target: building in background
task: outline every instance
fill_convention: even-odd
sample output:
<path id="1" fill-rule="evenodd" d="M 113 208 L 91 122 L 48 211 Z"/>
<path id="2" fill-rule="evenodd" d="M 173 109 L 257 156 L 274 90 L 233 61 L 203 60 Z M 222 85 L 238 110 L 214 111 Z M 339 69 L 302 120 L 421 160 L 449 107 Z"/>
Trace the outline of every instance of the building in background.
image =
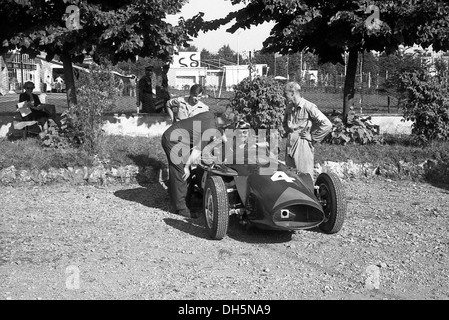
<path id="1" fill-rule="evenodd" d="M 251 75 L 254 76 L 263 75 L 265 70 L 267 70 L 267 64 L 262 64 L 252 65 L 252 68 L 248 65 L 226 65 L 219 68 L 211 69 L 201 66 L 200 52 L 179 52 L 173 56 L 173 61 L 170 66 L 168 74 L 169 86 L 181 90 L 189 89 L 194 84 L 200 84 L 211 90 L 232 90 L 232 87 Z"/>
<path id="2" fill-rule="evenodd" d="M 181 90 L 188 89 L 194 84 L 198 84 L 205 85 L 205 80 L 207 73 L 207 69 L 201 66 L 200 52 L 179 52 L 173 56 L 173 60 L 167 73 L 169 86 Z"/>
<path id="3" fill-rule="evenodd" d="M 14 52 L 9 52 L 3 56 L 7 67 L 8 68 L 9 92 L 13 92 L 17 90 L 21 90 L 23 84 L 27 81 L 31 81 L 35 83 L 36 91 L 40 90 L 40 66 L 37 64 L 35 59 L 31 59 L 27 54 L 22 54 Z"/>
<path id="4" fill-rule="evenodd" d="M 27 54 L 22 54 L 12 51 L 0 57 L 0 93 L 4 94 L 8 93 L 21 92 L 23 84 L 27 81 L 32 81 L 35 85 L 34 92 L 56 92 L 56 88 L 52 86 L 51 90 L 46 90 L 50 79 L 50 83 L 54 83 L 56 78 L 60 77 L 64 79 L 64 74 L 63 63 L 56 60 L 46 61 L 44 52 L 32 60 Z M 74 69 L 85 70 L 87 69 L 74 65 L 73 66 Z M 65 89 L 63 86 L 62 90 L 64 93 Z"/>
<path id="5" fill-rule="evenodd" d="M 52 77 L 53 67 L 53 63 L 45 61 L 42 57 L 37 57 L 32 59 L 26 54 L 22 54 L 15 52 L 11 52 L 6 54 L 2 57 L 6 66 L 8 75 L 7 76 L 7 83 L 1 82 L 1 90 L 5 90 L 8 92 L 14 92 L 21 91 L 23 84 L 27 81 L 32 81 L 35 85 L 35 91 L 39 92 L 43 91 L 44 80 L 48 76 Z"/>
<path id="6" fill-rule="evenodd" d="M 9 80 L 8 69 L 6 64 L 2 56 L 0 56 L 0 95 L 4 95 L 9 92 L 10 88 L 9 87 Z"/>

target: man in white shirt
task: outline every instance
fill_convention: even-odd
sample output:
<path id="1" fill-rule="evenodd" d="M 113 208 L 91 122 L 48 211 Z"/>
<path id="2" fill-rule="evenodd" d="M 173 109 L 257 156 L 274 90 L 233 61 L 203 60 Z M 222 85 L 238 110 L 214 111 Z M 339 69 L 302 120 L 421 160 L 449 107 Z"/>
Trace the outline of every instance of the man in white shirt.
<path id="1" fill-rule="evenodd" d="M 332 130 L 332 124 L 328 118 L 318 109 L 316 105 L 308 101 L 302 97 L 300 92 L 301 88 L 299 84 L 295 82 L 288 82 L 285 87 L 284 94 L 286 101 L 286 111 L 284 115 L 283 126 L 287 139 L 285 159 L 287 166 L 295 167 L 298 172 L 308 173 L 313 180 L 314 176 L 313 172 L 314 164 L 314 144 L 322 141 Z"/>
<path id="2" fill-rule="evenodd" d="M 203 89 L 201 85 L 195 83 L 190 89 L 190 95 L 188 96 L 181 97 L 170 99 L 166 104 L 167 113 L 168 113 L 172 121 L 173 122 L 192 117 L 200 113 L 204 112 L 209 111 L 209 107 L 200 101 L 202 97 Z"/>
<path id="3" fill-rule="evenodd" d="M 45 81 L 46 86 L 46 90 L 44 91 L 48 92 L 51 92 L 52 90 L 52 80 L 50 76 L 48 74 L 47 77 Z"/>

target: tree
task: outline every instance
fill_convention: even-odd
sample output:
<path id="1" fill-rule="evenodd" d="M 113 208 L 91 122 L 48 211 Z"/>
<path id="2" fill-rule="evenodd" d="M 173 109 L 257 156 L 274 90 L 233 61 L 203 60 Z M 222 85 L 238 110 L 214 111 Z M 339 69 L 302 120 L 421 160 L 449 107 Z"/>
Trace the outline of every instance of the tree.
<path id="1" fill-rule="evenodd" d="M 228 30 L 231 34 L 241 28 L 245 29 L 269 21 L 274 21 L 275 25 L 272 29 L 270 35 L 264 42 L 263 52 L 276 52 L 286 55 L 301 51 L 314 53 L 318 55 L 320 63 L 330 62 L 344 64 L 343 56 L 347 51 L 348 55 L 344 90 L 343 112 L 345 119 L 353 102 L 358 56 L 360 52 L 373 50 L 390 54 L 396 51 L 400 45 L 411 46 L 417 44 L 426 48 L 432 45 L 434 50 L 447 50 L 449 46 L 449 5 L 446 1 L 422 0 L 404 0 L 372 1 L 368 8 L 365 0 L 249 0 L 232 0 L 233 4 L 245 2 L 246 6 L 220 19 L 204 22 L 202 12 L 187 22 L 191 35 L 201 30 L 206 31 L 213 30 L 236 19 Z"/>
<path id="2" fill-rule="evenodd" d="M 231 49 L 229 45 L 223 45 L 216 54 L 208 51 L 206 48 L 201 51 L 201 59 L 204 64 L 211 66 L 215 68 L 220 67 L 223 65 L 229 65 L 237 63 L 237 53 Z M 244 61 L 241 55 L 239 59 L 242 64 Z"/>
<path id="3" fill-rule="evenodd" d="M 421 70 L 414 70 L 412 71 L 403 73 L 400 77 L 402 88 L 407 98 L 403 106 L 405 119 L 413 121 L 412 132 L 420 141 L 424 145 L 428 145 L 428 141 L 438 140 L 449 141 L 449 112 L 448 89 L 446 79 L 438 75 L 432 77 L 427 71 Z"/>
<path id="4" fill-rule="evenodd" d="M 426 72 L 426 66 L 422 64 L 421 59 L 419 56 L 413 54 L 409 54 L 398 51 L 396 54 L 386 55 L 384 54 L 379 57 L 379 71 L 387 76 L 380 88 L 388 94 L 397 98 L 398 102 L 398 108 L 400 105 L 405 97 L 406 99 L 405 92 L 402 88 L 403 84 L 401 79 L 403 74 L 415 71 L 420 72 Z"/>
<path id="5" fill-rule="evenodd" d="M 223 45 L 218 51 L 218 55 L 220 60 L 224 60 L 225 64 L 230 64 L 237 63 L 237 54 L 231 49 L 229 45 Z"/>
<path id="6" fill-rule="evenodd" d="M 45 51 L 48 62 L 57 56 L 62 60 L 67 88 L 67 98 L 69 106 L 76 103 L 76 97 L 72 66 L 72 62 L 82 62 L 86 55 L 90 55 L 96 62 L 101 63 L 102 59 L 108 60 L 115 64 L 119 61 L 135 60 L 137 56 L 158 58 L 166 61 L 170 59 L 173 46 L 181 46 L 186 45 L 190 38 L 186 32 L 184 21 L 181 17 L 176 27 L 164 21 L 166 15 L 178 13 L 187 0 L 123 0 L 119 2 L 102 0 L 1 0 L 0 13 L 0 38 L 2 42 L 0 49 L 0 54 L 16 49 L 33 57 Z"/>
<path id="7" fill-rule="evenodd" d="M 217 54 L 213 54 L 206 49 L 203 49 L 200 54 L 201 60 L 203 66 L 207 66 L 213 68 L 218 68 L 219 66 L 218 60 L 218 56 Z"/>
<path id="8" fill-rule="evenodd" d="M 259 50 L 260 51 L 255 51 L 254 55 L 253 60 L 252 62 L 255 64 L 266 64 L 268 68 L 268 75 L 274 75 L 274 54 L 264 54 Z"/>
<path id="9" fill-rule="evenodd" d="M 180 47 L 178 48 L 179 52 L 198 52 L 199 50 L 196 46 L 192 45 L 190 45 L 186 47 Z"/>

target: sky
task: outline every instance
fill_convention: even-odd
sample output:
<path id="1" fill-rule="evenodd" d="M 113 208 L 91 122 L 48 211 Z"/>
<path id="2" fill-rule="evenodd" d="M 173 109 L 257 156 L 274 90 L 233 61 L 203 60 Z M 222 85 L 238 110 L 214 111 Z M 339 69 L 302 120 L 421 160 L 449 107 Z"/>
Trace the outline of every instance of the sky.
<path id="1" fill-rule="evenodd" d="M 205 49 L 212 53 L 217 53 L 219 49 L 225 45 L 229 45 L 231 49 L 242 54 L 249 51 L 258 50 L 262 49 L 262 42 L 268 37 L 273 24 L 271 23 L 266 23 L 256 27 L 254 26 L 250 29 L 239 29 L 234 34 L 224 31 L 233 24 L 230 24 L 216 30 L 205 33 L 201 32 L 198 35 L 191 43 L 200 50 Z M 186 19 L 191 18 L 199 12 L 204 12 L 204 18 L 206 21 L 225 17 L 229 12 L 237 10 L 245 6 L 241 4 L 233 6 L 229 0 L 190 0 L 183 8 L 181 14 L 174 16 L 170 16 L 167 20 L 173 24 L 177 23 L 179 17 L 182 16 Z"/>

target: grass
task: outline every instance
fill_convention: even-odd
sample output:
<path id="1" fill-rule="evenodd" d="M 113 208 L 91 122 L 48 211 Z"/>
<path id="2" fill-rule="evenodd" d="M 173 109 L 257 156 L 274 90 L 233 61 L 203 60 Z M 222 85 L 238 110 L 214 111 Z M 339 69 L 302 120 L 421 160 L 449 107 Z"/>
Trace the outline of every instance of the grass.
<path id="1" fill-rule="evenodd" d="M 395 165 L 401 161 L 412 162 L 416 164 L 432 159 L 449 163 L 449 142 L 436 142 L 424 148 L 417 146 L 410 137 L 399 137 L 385 136 L 385 145 L 349 145 L 343 146 L 339 145 L 321 144 L 316 145 L 315 154 L 316 162 L 332 161 L 343 162 L 350 160 L 356 163 L 370 163 L 377 165 L 388 163 Z M 16 169 L 30 169 L 45 170 L 51 167 L 60 168 L 90 166 L 95 164 L 95 159 L 79 149 L 55 149 L 43 148 L 37 139 L 18 140 L 13 142 L 5 139 L 0 139 L 0 169 L 14 165 Z M 161 167 L 167 163 L 165 154 L 161 146 L 159 137 L 154 138 L 119 136 L 105 136 L 100 144 L 97 159 L 110 166 L 122 166 L 131 165 Z M 285 143 L 285 138 L 280 145 L 281 150 L 280 159 L 284 159 Z"/>
<path id="2" fill-rule="evenodd" d="M 159 138 L 150 139 L 143 137 L 107 136 L 101 141 L 96 158 L 88 155 L 85 151 L 76 148 L 64 149 L 43 148 L 38 139 L 29 139 L 25 140 L 9 141 L 5 139 L 0 139 L 0 169 L 8 167 L 13 165 L 16 169 L 27 170 L 46 170 L 52 167 L 56 168 L 79 167 L 96 165 L 98 161 L 110 166 L 122 166 L 131 165 L 161 167 L 166 161 L 165 154 L 161 147 Z"/>

